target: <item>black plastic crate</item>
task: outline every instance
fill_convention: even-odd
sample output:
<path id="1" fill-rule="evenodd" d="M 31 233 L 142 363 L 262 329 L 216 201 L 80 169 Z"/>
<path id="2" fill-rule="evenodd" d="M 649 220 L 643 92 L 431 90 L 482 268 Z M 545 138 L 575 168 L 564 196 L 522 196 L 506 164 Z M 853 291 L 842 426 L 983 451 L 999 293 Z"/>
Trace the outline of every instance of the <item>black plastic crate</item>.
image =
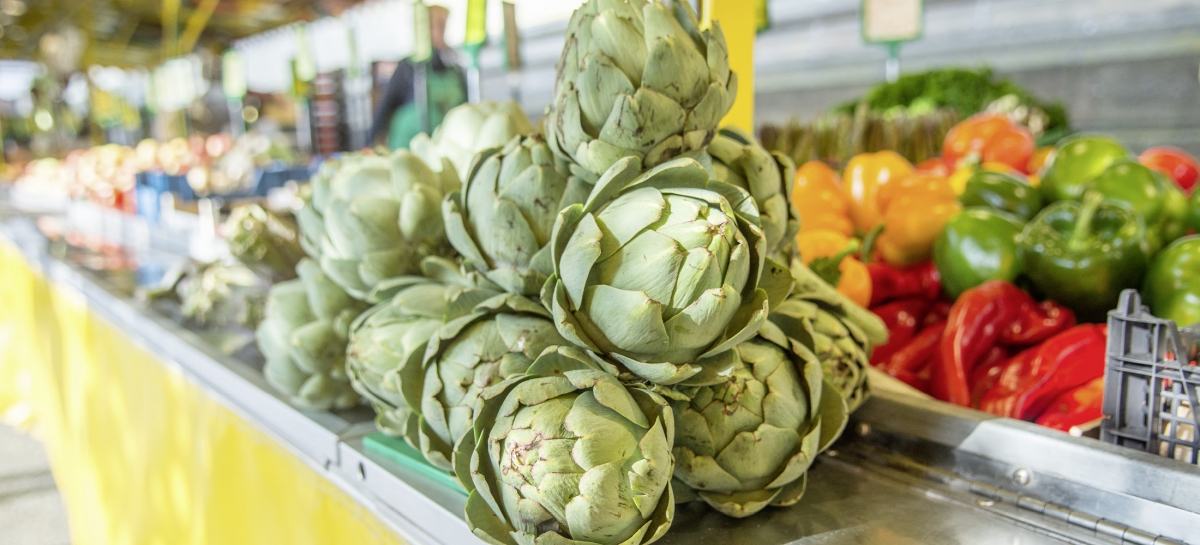
<path id="1" fill-rule="evenodd" d="M 1118 308 L 1109 312 L 1106 374 L 1101 437 L 1104 441 L 1196 464 L 1200 456 L 1200 415 L 1196 410 L 1200 393 L 1200 369 L 1195 362 L 1200 341 L 1200 333 L 1190 328 L 1180 329 L 1173 321 L 1156 318 L 1143 306 L 1137 290 L 1126 290 L 1121 296 Z"/>

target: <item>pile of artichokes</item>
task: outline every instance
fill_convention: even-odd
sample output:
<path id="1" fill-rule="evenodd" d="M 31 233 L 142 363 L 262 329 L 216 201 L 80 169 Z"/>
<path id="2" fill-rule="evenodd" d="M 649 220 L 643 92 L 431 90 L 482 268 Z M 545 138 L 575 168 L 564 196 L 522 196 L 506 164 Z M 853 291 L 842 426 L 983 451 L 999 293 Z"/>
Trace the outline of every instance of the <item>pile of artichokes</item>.
<path id="1" fill-rule="evenodd" d="M 702 30 L 688 2 L 651 0 L 590 0 L 572 17 L 551 108 L 540 131 L 511 119 L 515 105 L 464 106 L 431 138 L 418 138 L 415 153 L 342 156 L 315 175 L 308 204 L 298 213 L 306 252 L 299 279 L 276 285 L 260 333 L 269 379 L 285 394 L 310 408 L 344 407 L 359 394 L 376 409 L 379 431 L 405 439 L 435 467 L 453 473 L 469 494 L 465 515 L 473 533 L 488 543 L 580 543 L 638 545 L 655 541 L 669 530 L 677 502 L 700 501 L 729 516 L 740 517 L 801 500 L 809 466 L 840 435 L 849 413 L 867 397 L 866 366 L 872 346 L 886 340 L 884 325 L 809 272 L 795 256 L 794 236 L 801 220 L 789 200 L 795 166 L 739 130 L 717 130 L 737 91 L 720 25 Z M 461 149 L 486 142 L 466 163 Z"/>

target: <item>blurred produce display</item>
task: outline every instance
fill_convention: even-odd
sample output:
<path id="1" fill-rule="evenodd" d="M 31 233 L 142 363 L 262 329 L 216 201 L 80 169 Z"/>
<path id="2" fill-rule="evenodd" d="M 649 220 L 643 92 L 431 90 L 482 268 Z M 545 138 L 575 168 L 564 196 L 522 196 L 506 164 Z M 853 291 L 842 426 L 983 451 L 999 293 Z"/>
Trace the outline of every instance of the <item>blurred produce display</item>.
<path id="1" fill-rule="evenodd" d="M 1096 424 L 1102 402 L 1106 317 L 1124 289 L 1141 288 L 1151 311 L 1185 326 L 1200 322 L 1200 282 L 1192 282 L 1200 257 L 1200 236 L 1184 236 L 1199 227 L 1200 201 L 1193 193 L 1198 161 L 1178 149 L 1160 146 L 1134 158 L 1119 141 L 1106 136 L 1082 134 L 1064 138 L 1054 147 L 1036 148 L 1033 131 L 1008 115 L 986 112 L 969 117 L 947 131 L 939 155 L 915 165 L 891 150 L 854 155 L 839 173 L 829 162 L 810 161 L 799 166 L 791 197 L 802 219 L 796 245 L 805 263 L 856 303 L 869 308 L 887 324 L 890 335 L 871 355 L 871 365 L 938 399 L 1004 416 L 1034 421 L 1065 431 Z"/>
<path id="2" fill-rule="evenodd" d="M 295 220 L 287 213 L 270 212 L 255 203 L 236 207 L 220 230 L 229 248 L 228 256 L 206 263 L 190 260 L 182 266 L 168 272 L 158 285 L 146 291 L 145 296 L 150 301 L 170 300 L 179 304 L 181 317 L 201 327 L 217 329 L 224 328 L 240 328 L 253 330 L 262 322 L 271 284 L 296 278 L 296 267 L 304 256 Z"/>
<path id="3" fill-rule="evenodd" d="M 983 68 L 978 70 L 948 69 L 903 75 L 896 82 L 880 84 L 861 98 L 839 106 L 809 122 L 792 119 L 782 125 L 764 124 L 759 131 L 764 146 L 789 156 L 797 164 L 818 160 L 841 166 L 855 155 L 886 150 L 894 151 L 915 164 L 943 154 L 941 147 L 948 133 L 959 121 L 980 113 L 991 113 L 1005 116 L 1027 129 L 1035 142 L 1050 145 L 1070 132 L 1066 109 L 1060 104 L 1046 104 L 1039 101 L 1022 88 L 1006 80 L 995 80 L 991 69 Z"/>

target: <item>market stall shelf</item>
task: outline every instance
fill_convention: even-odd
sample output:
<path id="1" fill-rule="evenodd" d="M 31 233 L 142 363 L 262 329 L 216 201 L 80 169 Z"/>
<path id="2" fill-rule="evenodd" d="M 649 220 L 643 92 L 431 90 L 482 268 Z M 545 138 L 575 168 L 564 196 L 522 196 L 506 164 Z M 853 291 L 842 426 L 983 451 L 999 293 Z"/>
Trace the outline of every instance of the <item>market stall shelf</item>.
<path id="1" fill-rule="evenodd" d="M 883 542 L 892 543 L 1020 543 L 1157 544 L 1188 543 L 1200 534 L 1200 468 L 1168 459 L 924 399 L 896 394 L 880 388 L 852 419 L 846 436 L 812 466 L 806 496 L 793 507 L 766 509 L 760 517 L 735 520 L 698 505 L 679 507 L 673 529 L 662 543 L 754 543 L 764 545 Z M 446 483 L 367 444 L 378 440 L 366 411 L 319 413 L 298 410 L 268 388 L 253 362 L 224 355 L 200 336 L 134 301 L 98 275 L 50 256 L 45 240 L 28 219 L 16 218 L 5 221 L 2 231 L 8 248 L 19 249 L 25 263 L 55 291 L 75 294 L 119 337 L 149 354 L 146 361 L 178 371 L 205 398 L 235 415 L 242 427 L 258 431 L 279 452 L 292 453 L 318 480 L 320 489 L 350 502 L 368 528 L 387 528 L 387 535 L 371 534 L 367 542 L 470 543 L 473 539 L 462 516 L 466 496 Z M 255 472 L 264 468 L 245 466 L 233 470 Z M 176 464 L 200 463 L 196 459 L 180 458 Z"/>

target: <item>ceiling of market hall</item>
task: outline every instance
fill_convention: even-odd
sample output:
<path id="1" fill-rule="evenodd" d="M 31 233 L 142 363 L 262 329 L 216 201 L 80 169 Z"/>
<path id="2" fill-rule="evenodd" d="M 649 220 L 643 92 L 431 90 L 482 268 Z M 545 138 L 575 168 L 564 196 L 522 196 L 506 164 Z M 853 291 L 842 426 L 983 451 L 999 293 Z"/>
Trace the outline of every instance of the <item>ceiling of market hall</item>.
<path id="1" fill-rule="evenodd" d="M 83 43 L 82 65 L 96 64 L 122 66 L 152 64 L 166 57 L 189 52 L 193 46 L 223 46 L 235 40 L 296 21 L 308 21 L 339 12 L 354 4 L 357 0 L 0 0 L 0 58 L 17 59 L 37 59 L 48 38 L 70 33 Z"/>

